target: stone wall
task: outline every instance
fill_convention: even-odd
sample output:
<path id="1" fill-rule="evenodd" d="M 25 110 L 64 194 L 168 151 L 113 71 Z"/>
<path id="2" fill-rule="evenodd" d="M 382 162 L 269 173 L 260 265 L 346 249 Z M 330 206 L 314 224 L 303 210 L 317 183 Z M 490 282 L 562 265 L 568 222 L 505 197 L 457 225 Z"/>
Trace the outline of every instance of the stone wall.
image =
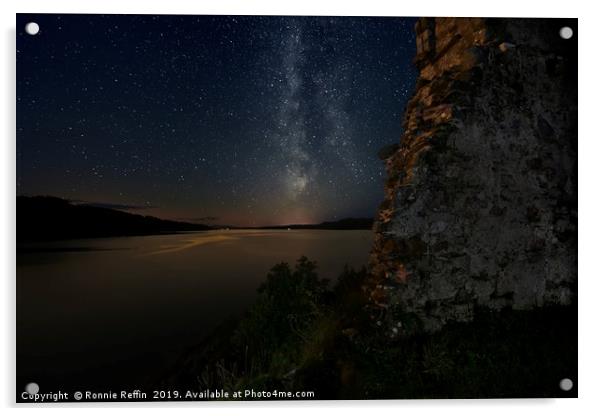
<path id="1" fill-rule="evenodd" d="M 419 329 L 436 330 L 449 320 L 470 321 L 476 307 L 528 309 L 549 304 L 569 304 L 576 301 L 577 259 L 577 149 L 576 35 L 568 41 L 559 37 L 559 29 L 567 24 L 577 33 L 577 20 L 541 19 L 422 18 L 416 23 L 418 80 L 415 94 L 407 105 L 401 142 L 380 152 L 386 164 L 385 198 L 379 209 L 374 229 L 375 239 L 371 259 L 371 279 L 366 286 L 375 321 L 393 336 Z"/>

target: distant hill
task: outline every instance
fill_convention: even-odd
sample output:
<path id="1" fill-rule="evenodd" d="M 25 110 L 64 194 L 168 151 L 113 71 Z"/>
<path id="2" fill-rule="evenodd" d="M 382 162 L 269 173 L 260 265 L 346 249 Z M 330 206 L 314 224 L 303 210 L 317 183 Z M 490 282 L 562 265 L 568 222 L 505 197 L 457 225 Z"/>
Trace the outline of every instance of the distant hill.
<path id="1" fill-rule="evenodd" d="M 258 227 L 264 229 L 313 229 L 336 230 L 355 230 L 366 229 L 368 230 L 372 228 L 373 220 L 372 218 L 347 218 L 336 221 L 330 221 L 317 224 L 297 224 L 273 226 Z"/>
<path id="2" fill-rule="evenodd" d="M 81 204 L 74 204 L 64 199 L 47 196 L 36 196 L 32 197 L 18 196 L 16 209 L 17 225 L 17 241 L 23 242 L 28 241 L 54 240 L 80 238 L 143 235 L 170 233 L 181 231 L 209 230 L 213 228 L 206 225 L 159 219 L 155 217 L 139 215 L 108 208 Z"/>

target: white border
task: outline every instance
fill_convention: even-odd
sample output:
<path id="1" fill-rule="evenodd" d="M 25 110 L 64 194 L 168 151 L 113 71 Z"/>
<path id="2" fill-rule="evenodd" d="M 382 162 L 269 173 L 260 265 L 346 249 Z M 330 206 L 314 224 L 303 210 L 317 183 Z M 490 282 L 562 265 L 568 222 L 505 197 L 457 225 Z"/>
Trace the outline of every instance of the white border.
<path id="1" fill-rule="evenodd" d="M 4 95 L 0 101 L 1 124 L 5 133 L 0 145 L 2 179 L 0 183 L 2 229 L 0 253 L 2 267 L 2 341 L 0 345 L 1 365 L 0 392 L 2 405 L 14 411 L 14 379 L 15 233 L 14 222 L 15 208 L 15 86 L 15 12 L 186 14 L 255 14 L 437 16 L 579 17 L 579 186 L 579 308 L 580 320 L 579 343 L 579 399 L 551 400 L 519 400 L 332 402 L 228 403 L 135 404 L 55 405 L 45 406 L 45 411 L 56 414 L 90 412 L 128 412 L 133 407 L 144 407 L 143 413 L 164 414 L 166 407 L 188 412 L 235 413 L 243 412 L 261 416 L 266 413 L 304 415 L 310 412 L 331 413 L 337 409 L 347 414 L 362 415 L 376 410 L 379 416 L 384 413 L 467 415 L 507 415 L 511 413 L 542 413 L 565 416 L 570 412 L 577 414 L 600 414 L 599 394 L 600 382 L 600 329 L 599 321 L 602 290 L 599 258 L 602 208 L 600 202 L 602 175 L 597 169 L 602 155 L 602 128 L 599 121 L 600 103 L 601 37 L 598 29 L 602 22 L 594 1 L 556 1 L 528 2 L 524 0 L 507 0 L 495 2 L 460 0 L 398 1 L 302 0 L 297 2 L 236 0 L 193 1 L 189 0 L 141 0 L 137 1 L 111 0 L 94 1 L 66 0 L 41 1 L 23 0 L 13 3 L 1 2 L 2 40 L 1 90 Z M 27 413 L 35 410 L 31 408 L 20 409 Z"/>

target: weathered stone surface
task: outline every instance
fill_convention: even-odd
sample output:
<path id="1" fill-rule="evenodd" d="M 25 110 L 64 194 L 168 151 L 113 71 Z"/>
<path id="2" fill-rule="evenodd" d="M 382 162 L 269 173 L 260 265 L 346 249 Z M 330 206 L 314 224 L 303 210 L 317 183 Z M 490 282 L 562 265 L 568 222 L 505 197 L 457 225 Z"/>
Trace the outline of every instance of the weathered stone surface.
<path id="1" fill-rule="evenodd" d="M 549 304 L 568 304 L 576 300 L 577 256 L 576 167 L 576 40 L 562 40 L 557 32 L 567 21 L 540 19 L 422 18 L 417 22 L 417 49 L 416 64 L 420 72 L 417 89 L 406 110 L 403 135 L 398 147 L 390 147 L 385 161 L 388 178 L 385 185 L 385 197 L 377 216 L 371 263 L 371 280 L 366 287 L 379 322 L 396 334 L 407 331 L 400 316 L 414 316 L 425 330 L 439 329 L 448 320 L 471 320 L 475 306 L 524 309 Z M 575 19 L 567 25 L 577 28 Z"/>

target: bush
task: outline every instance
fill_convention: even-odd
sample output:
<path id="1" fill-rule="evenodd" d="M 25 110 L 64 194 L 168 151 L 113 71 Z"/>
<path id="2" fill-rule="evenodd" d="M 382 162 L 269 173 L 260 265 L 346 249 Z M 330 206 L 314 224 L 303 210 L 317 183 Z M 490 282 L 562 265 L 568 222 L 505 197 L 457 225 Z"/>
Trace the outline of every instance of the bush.
<path id="1" fill-rule="evenodd" d="M 356 271 L 346 266 L 331 291 L 326 281 L 318 277 L 315 263 L 302 256 L 292 269 L 287 263 L 280 263 L 271 269 L 265 282 L 259 287 L 257 300 L 240 321 L 209 338 L 201 353 L 185 362 L 203 363 L 187 370 L 187 378 L 203 388 L 312 390 L 318 399 L 439 398 L 532 397 L 575 397 L 576 389 L 570 392 L 559 392 L 558 383 L 561 378 L 568 377 L 576 381 L 577 372 L 576 327 L 576 307 L 550 307 L 526 311 L 476 309 L 474 322 L 448 324 L 441 331 L 430 334 L 417 330 L 408 336 L 392 338 L 367 317 L 362 287 L 368 275 L 365 269 Z M 408 328 L 419 319 L 411 314 L 401 313 L 397 318 Z"/>
<path id="2" fill-rule="evenodd" d="M 237 351 L 237 356 L 250 357 L 244 365 L 238 367 L 244 372 L 240 375 L 248 379 L 267 372 L 279 373 L 289 371 L 294 363 L 294 359 L 301 345 L 307 341 L 307 334 L 309 329 L 323 311 L 322 307 L 327 289 L 327 281 L 318 278 L 316 263 L 302 256 L 292 270 L 287 263 L 280 263 L 273 267 L 268 274 L 266 280 L 258 289 L 258 298 L 240 322 L 233 334 L 232 339 L 233 348 Z"/>

